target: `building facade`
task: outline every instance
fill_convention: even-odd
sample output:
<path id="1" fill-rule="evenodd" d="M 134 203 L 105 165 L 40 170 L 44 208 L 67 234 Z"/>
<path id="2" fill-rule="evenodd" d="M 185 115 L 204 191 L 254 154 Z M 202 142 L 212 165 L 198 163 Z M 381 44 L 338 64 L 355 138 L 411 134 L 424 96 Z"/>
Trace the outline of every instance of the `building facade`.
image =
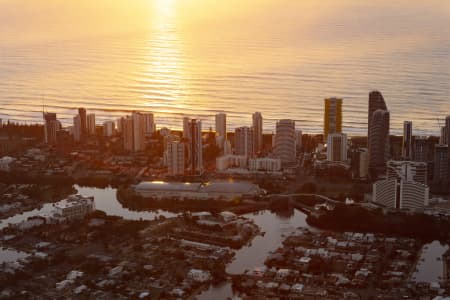
<path id="1" fill-rule="evenodd" d="M 235 129 L 235 154 L 238 155 L 242 155 L 248 157 L 253 157 L 255 153 L 254 142 L 254 133 L 253 128 L 252 128 L 245 126 L 244 127 L 240 127 Z"/>
<path id="2" fill-rule="evenodd" d="M 390 119 L 390 115 L 388 111 L 379 109 L 375 111 L 372 116 L 370 123 L 370 134 L 368 137 L 369 161 L 369 168 L 370 174 L 376 177 L 377 176 L 386 172 L 386 163 L 390 155 L 390 139 L 389 135 Z"/>
<path id="3" fill-rule="evenodd" d="M 145 113 L 143 114 L 144 122 L 144 134 L 147 136 L 151 136 L 156 130 L 156 126 L 153 113 Z"/>
<path id="4" fill-rule="evenodd" d="M 103 135 L 107 137 L 112 137 L 114 135 L 115 129 L 115 122 L 113 121 L 105 121 L 103 124 Z"/>
<path id="5" fill-rule="evenodd" d="M 79 142 L 81 141 L 82 133 L 82 124 L 80 115 L 78 113 L 73 119 L 73 137 L 75 142 Z"/>
<path id="6" fill-rule="evenodd" d="M 328 141 L 328 134 L 341 133 L 342 131 L 342 104 L 343 100 L 338 98 L 326 98 L 325 101 L 324 125 L 324 141 Z"/>
<path id="7" fill-rule="evenodd" d="M 328 135 L 327 148 L 327 160 L 332 161 L 346 161 L 347 159 L 347 135 L 342 133 L 333 133 Z"/>
<path id="8" fill-rule="evenodd" d="M 296 159 L 296 140 L 295 125 L 295 121 L 287 119 L 277 121 L 276 126 L 276 132 L 274 140 L 274 152 L 275 156 L 281 160 L 283 166 L 295 163 Z"/>
<path id="9" fill-rule="evenodd" d="M 413 145 L 412 140 L 412 121 L 404 121 L 403 127 L 403 131 L 402 152 L 402 158 L 406 160 L 411 160 L 413 159 L 412 146 Z"/>
<path id="10" fill-rule="evenodd" d="M 87 120 L 86 109 L 84 108 L 79 108 L 78 111 L 78 115 L 80 116 L 81 124 L 81 135 L 82 137 L 86 135 L 87 133 Z"/>
<path id="11" fill-rule="evenodd" d="M 96 133 L 96 121 L 95 114 L 92 113 L 87 115 L 87 134 L 91 136 L 94 136 Z"/>
<path id="12" fill-rule="evenodd" d="M 227 115 L 223 113 L 219 113 L 221 114 L 216 114 L 216 131 L 217 145 L 221 148 L 223 148 L 223 142 L 224 144 L 227 138 Z"/>
<path id="13" fill-rule="evenodd" d="M 275 172 L 279 172 L 283 169 L 282 168 L 281 160 L 276 158 L 255 158 L 249 160 L 249 170 L 252 172 L 266 172 L 270 173 Z"/>
<path id="14" fill-rule="evenodd" d="M 373 196 L 372 201 L 388 208 L 397 209 L 407 209 L 411 210 L 418 209 L 422 209 L 429 205 L 429 187 L 423 184 L 417 182 L 392 179 L 386 179 L 374 183 L 373 188 Z"/>
<path id="15" fill-rule="evenodd" d="M 202 174 L 203 170 L 203 154 L 202 131 L 202 126 L 201 122 L 195 119 L 191 119 L 189 123 L 189 136 L 190 134 L 189 143 L 189 167 L 191 175 L 198 175 Z"/>
<path id="16" fill-rule="evenodd" d="M 433 181 L 436 183 L 445 183 L 449 181 L 449 146 L 447 145 L 435 145 L 434 158 L 434 172 Z"/>
<path id="17" fill-rule="evenodd" d="M 185 144 L 178 141 L 173 141 L 168 144 L 167 149 L 167 157 L 168 173 L 170 176 L 183 175 L 185 174 Z"/>
<path id="18" fill-rule="evenodd" d="M 387 179 L 394 179 L 406 181 L 412 181 L 420 183 L 426 185 L 427 183 L 427 176 L 428 168 L 427 163 L 423 162 L 403 161 L 397 161 L 391 160 L 387 162 Z"/>
<path id="19" fill-rule="evenodd" d="M 263 118 L 261 113 L 259 112 L 255 112 L 252 116 L 252 125 L 254 133 L 254 144 L 255 152 L 261 151 L 263 148 Z"/>
<path id="20" fill-rule="evenodd" d="M 428 162 L 429 160 L 429 151 L 428 138 L 425 136 L 415 136 L 414 139 L 413 156 L 413 160 L 419 162 Z"/>
<path id="21" fill-rule="evenodd" d="M 216 159 L 216 170 L 219 172 L 223 172 L 231 168 L 246 169 L 247 167 L 248 158 L 246 156 L 242 155 L 225 155 L 217 158 Z"/>
<path id="22" fill-rule="evenodd" d="M 45 112 L 43 113 L 44 123 L 44 140 L 46 144 L 56 145 L 57 141 L 57 132 L 59 129 L 59 123 L 56 116 L 56 113 L 51 113 Z"/>

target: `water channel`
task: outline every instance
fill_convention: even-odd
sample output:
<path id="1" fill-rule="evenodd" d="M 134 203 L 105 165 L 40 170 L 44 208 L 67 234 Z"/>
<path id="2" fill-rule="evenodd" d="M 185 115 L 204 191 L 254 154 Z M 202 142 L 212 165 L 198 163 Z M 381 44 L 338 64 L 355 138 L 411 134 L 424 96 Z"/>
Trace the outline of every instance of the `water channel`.
<path id="1" fill-rule="evenodd" d="M 269 253 L 280 247 L 284 238 L 299 227 L 309 227 L 306 222 L 306 216 L 298 210 L 294 210 L 286 214 L 278 214 L 268 211 L 247 214 L 243 216 L 252 219 L 265 234 L 255 237 L 250 244 L 237 251 L 234 259 L 227 267 L 227 272 L 231 274 L 239 274 L 257 267 L 264 266 L 264 262 Z M 112 188 L 91 188 L 75 186 L 79 194 L 86 196 L 94 196 L 96 209 L 103 211 L 109 215 L 117 216 L 133 220 L 153 220 L 159 216 L 172 217 L 178 215 L 164 210 L 150 211 L 133 211 L 123 207 L 116 197 L 117 190 Z M 413 275 L 412 280 L 426 282 L 438 282 L 442 273 L 442 263 L 440 259 L 448 247 L 436 241 L 424 246 L 416 271 Z M 212 287 L 197 297 L 201 300 L 212 299 L 225 299 L 234 295 L 230 283 L 226 283 Z M 42 208 L 23 213 L 0 221 L 0 229 L 11 223 L 17 223 L 27 219 L 28 217 L 50 212 L 52 208 L 52 203 L 46 203 Z M 9 249 L 0 248 L 0 262 L 11 262 L 24 257 L 28 254 Z"/>

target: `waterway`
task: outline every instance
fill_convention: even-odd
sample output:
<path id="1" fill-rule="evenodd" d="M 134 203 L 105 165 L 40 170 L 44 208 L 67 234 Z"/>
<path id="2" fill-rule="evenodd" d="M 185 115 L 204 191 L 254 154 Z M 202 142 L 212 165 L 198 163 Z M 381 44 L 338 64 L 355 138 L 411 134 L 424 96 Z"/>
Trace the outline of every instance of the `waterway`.
<path id="1" fill-rule="evenodd" d="M 251 244 L 237 251 L 234 259 L 227 267 L 228 274 L 239 274 L 245 272 L 245 270 L 251 270 L 255 268 L 264 266 L 264 262 L 268 255 L 282 245 L 283 239 L 299 227 L 310 227 L 306 222 L 306 215 L 296 209 L 287 214 L 278 214 L 268 211 L 246 214 L 244 216 L 253 220 L 261 229 L 266 234 L 259 236 L 252 240 Z M 226 299 L 233 296 L 231 283 L 228 282 L 217 286 L 212 286 L 206 291 L 199 295 L 197 299 L 201 300 L 216 299 Z"/>
<path id="2" fill-rule="evenodd" d="M 244 216 L 253 220 L 261 229 L 264 234 L 256 237 L 248 245 L 237 251 L 234 259 L 227 267 L 226 271 L 230 274 L 239 274 L 252 269 L 263 266 L 267 256 L 281 246 L 284 238 L 299 227 L 310 227 L 306 222 L 306 215 L 296 209 L 288 212 L 278 213 L 267 211 L 245 214 Z M 94 196 L 96 209 L 104 211 L 107 215 L 118 216 L 132 220 L 152 220 L 160 216 L 169 218 L 177 215 L 164 210 L 148 211 L 133 211 L 123 207 L 117 198 L 117 190 L 112 188 L 93 188 L 74 186 L 78 193 L 85 196 Z M 442 255 L 449 247 L 436 241 L 424 246 L 417 266 L 417 270 L 413 275 L 412 280 L 422 282 L 436 282 L 440 280 L 443 268 L 441 259 Z M 197 297 L 201 300 L 212 299 L 225 299 L 233 296 L 232 285 L 228 282 L 211 288 Z M 51 212 L 53 203 L 45 203 L 42 208 L 26 212 L 0 221 L 0 229 L 11 223 L 17 223 L 27 219 L 28 217 Z M 25 257 L 28 254 L 9 249 L 0 248 L 0 262 L 12 262 Z"/>
<path id="3" fill-rule="evenodd" d="M 434 241 L 430 243 L 423 246 L 420 257 L 416 266 L 416 270 L 412 277 L 412 281 L 419 282 L 425 282 L 427 283 L 438 282 L 442 279 L 443 271 L 443 265 L 442 256 L 449 248 L 449 246 L 441 244 L 439 241 Z"/>
<path id="4" fill-rule="evenodd" d="M 117 198 L 117 189 L 111 188 L 98 188 L 82 187 L 75 185 L 74 187 L 78 193 L 84 196 L 94 196 L 94 200 L 96 209 L 103 211 L 108 215 L 113 216 L 119 216 L 131 220 L 153 220 L 158 217 L 161 216 L 168 218 L 176 216 L 176 214 L 166 211 L 161 210 L 149 211 L 133 211 L 127 208 L 124 208 Z M 40 215 L 52 213 L 53 207 L 53 203 L 45 203 L 42 208 L 24 212 L 3 220 L 0 220 L 0 230 L 10 224 L 15 224 L 23 221 L 30 217 Z"/>

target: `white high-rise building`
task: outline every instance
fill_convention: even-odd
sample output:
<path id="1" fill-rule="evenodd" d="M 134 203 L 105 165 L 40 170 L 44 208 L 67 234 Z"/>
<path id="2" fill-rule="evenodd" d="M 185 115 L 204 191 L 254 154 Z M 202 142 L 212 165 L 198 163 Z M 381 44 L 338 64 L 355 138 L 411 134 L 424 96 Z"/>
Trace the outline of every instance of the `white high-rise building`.
<path id="1" fill-rule="evenodd" d="M 400 186 L 400 199 L 399 201 L 400 209 L 421 209 L 429 205 L 429 194 L 430 190 L 428 186 L 418 182 L 406 181 L 401 181 Z"/>
<path id="2" fill-rule="evenodd" d="M 169 147 L 172 142 L 180 141 L 180 137 L 177 135 L 173 134 L 163 135 L 163 144 L 164 148 L 163 155 L 163 162 L 164 166 L 168 166 L 169 162 Z"/>
<path id="3" fill-rule="evenodd" d="M 73 137 L 75 142 L 79 142 L 81 140 L 82 132 L 82 125 L 81 118 L 79 114 L 78 114 L 74 117 L 73 118 Z"/>
<path id="4" fill-rule="evenodd" d="M 254 133 L 254 143 L 253 141 L 255 152 L 261 151 L 263 148 L 263 118 L 261 113 L 259 112 L 255 112 L 252 116 L 252 125 Z"/>
<path id="5" fill-rule="evenodd" d="M 241 155 L 249 157 L 253 157 L 254 155 L 254 147 L 253 143 L 254 141 L 254 137 L 253 135 L 254 133 L 252 128 L 244 126 L 245 127 L 240 127 L 235 129 L 235 151 L 236 155 Z"/>
<path id="6" fill-rule="evenodd" d="M 114 135 L 115 128 L 115 124 L 114 121 L 105 121 L 103 124 L 103 135 L 107 137 L 110 137 Z"/>
<path id="7" fill-rule="evenodd" d="M 410 182 L 411 181 L 418 182 L 423 184 L 427 184 L 427 163 L 423 162 L 403 161 L 395 161 L 391 160 L 387 162 L 387 179 L 394 179 L 406 181 Z"/>
<path id="8" fill-rule="evenodd" d="M 397 184 L 397 179 L 388 179 L 386 180 L 382 180 L 378 181 L 373 184 L 373 192 L 372 201 L 382 205 L 389 208 L 397 208 L 397 197 L 398 193 Z"/>
<path id="9" fill-rule="evenodd" d="M 274 153 L 277 158 L 281 159 L 282 164 L 285 165 L 295 163 L 296 159 L 296 140 L 295 125 L 295 121 L 286 119 L 277 122 L 276 126 L 275 145 Z"/>
<path id="10" fill-rule="evenodd" d="M 92 136 L 96 134 L 96 125 L 95 114 L 91 113 L 92 114 L 87 114 L 87 131 L 88 135 L 92 135 Z"/>
<path id="11" fill-rule="evenodd" d="M 347 159 L 347 135 L 342 133 L 330 133 L 329 135 L 328 133 L 327 152 L 327 160 L 330 161 L 346 161 Z"/>
<path id="12" fill-rule="evenodd" d="M 392 179 L 386 179 L 374 183 L 373 188 L 373 196 L 372 201 L 388 208 L 403 209 L 421 209 L 429 205 L 429 187 L 423 184 L 417 182 Z"/>
<path id="13" fill-rule="evenodd" d="M 178 141 L 171 141 L 167 146 L 167 156 L 168 170 L 168 174 L 172 176 L 180 175 L 184 175 L 185 173 L 185 144 Z"/>

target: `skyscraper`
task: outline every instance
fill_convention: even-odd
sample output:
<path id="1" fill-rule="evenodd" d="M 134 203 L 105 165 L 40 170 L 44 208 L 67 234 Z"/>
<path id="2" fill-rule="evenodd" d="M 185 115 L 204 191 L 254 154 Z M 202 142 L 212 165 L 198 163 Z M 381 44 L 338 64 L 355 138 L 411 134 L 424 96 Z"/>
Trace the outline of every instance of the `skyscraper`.
<path id="1" fill-rule="evenodd" d="M 445 145 L 443 144 L 448 144 L 447 139 L 447 128 L 448 127 L 444 126 L 442 128 L 441 126 L 440 135 L 439 144 Z"/>
<path id="2" fill-rule="evenodd" d="M 79 108 L 78 111 L 79 117 L 80 115 L 81 127 L 81 137 L 82 137 L 87 134 L 87 124 L 86 109 L 84 108 Z"/>
<path id="3" fill-rule="evenodd" d="M 57 137 L 56 139 L 59 123 L 56 116 L 56 113 L 51 113 L 45 112 L 43 113 L 44 123 L 44 140 L 46 144 L 56 144 L 57 142 Z"/>
<path id="4" fill-rule="evenodd" d="M 383 110 L 387 111 L 387 107 L 384 98 L 381 93 L 381 92 L 377 91 L 373 91 L 369 93 L 368 116 L 368 138 L 371 134 L 370 133 L 371 128 L 370 126 L 372 121 L 373 113 L 377 110 Z M 370 148 L 369 151 L 370 153 Z"/>
<path id="5" fill-rule="evenodd" d="M 351 160 L 352 170 L 354 178 L 367 178 L 368 174 L 368 152 L 366 148 L 359 148 L 351 152 L 352 155 Z"/>
<path id="6" fill-rule="evenodd" d="M 342 104 L 343 100 L 338 98 L 326 98 L 325 101 L 324 127 L 324 141 L 327 141 L 328 137 L 328 134 L 338 133 L 342 133 Z"/>
<path id="7" fill-rule="evenodd" d="M 368 125 L 368 140 L 369 162 L 369 171 L 371 175 L 376 177 L 381 174 L 385 174 L 387 159 L 388 161 L 390 147 L 389 140 L 390 116 L 383 97 L 381 93 L 377 91 L 369 92 L 369 102 Z"/>
<path id="8" fill-rule="evenodd" d="M 296 159 L 296 146 L 295 121 L 287 119 L 277 121 L 276 125 L 276 129 L 274 151 L 276 157 L 281 159 L 282 164 L 285 165 L 295 163 Z"/>
<path id="9" fill-rule="evenodd" d="M 202 130 L 201 121 L 197 121 L 196 119 L 192 119 L 189 123 L 189 136 L 190 134 L 189 143 L 189 159 L 190 173 L 193 175 L 200 175 L 203 171 L 203 157 L 202 146 L 203 148 L 202 141 Z"/>
<path id="10" fill-rule="evenodd" d="M 215 115 L 215 120 L 216 140 L 216 144 L 221 150 L 224 146 L 224 144 L 227 139 L 226 119 L 226 114 L 222 113 L 220 113 Z"/>
<path id="11" fill-rule="evenodd" d="M 132 120 L 133 124 L 132 128 L 133 132 L 133 151 L 137 152 L 139 151 L 143 151 L 145 148 L 145 123 L 146 125 L 145 115 L 139 112 L 133 112 L 132 115 Z"/>
<path id="12" fill-rule="evenodd" d="M 168 174 L 172 176 L 180 175 L 184 175 L 185 171 L 185 145 L 182 143 L 178 141 L 173 141 L 167 144 L 167 156 Z"/>
<path id="13" fill-rule="evenodd" d="M 95 114 L 92 113 L 87 115 L 87 134 L 93 136 L 96 134 L 96 127 Z"/>
<path id="14" fill-rule="evenodd" d="M 447 115 L 445 121 L 446 133 L 445 131 L 448 148 L 448 157 L 450 158 L 450 119 L 450 115 Z M 450 177 L 450 160 L 449 158 L 448 166 L 447 180 L 449 176 Z"/>
<path id="15" fill-rule="evenodd" d="M 155 131 L 156 129 L 155 120 L 154 122 L 154 117 L 153 113 L 145 113 L 143 114 L 144 122 L 144 131 L 145 135 L 151 136 Z"/>
<path id="16" fill-rule="evenodd" d="M 434 174 L 433 181 L 436 183 L 444 183 L 448 182 L 449 178 L 449 146 L 447 145 L 435 145 L 434 162 Z"/>
<path id="17" fill-rule="evenodd" d="M 183 138 L 186 139 L 190 139 L 190 128 L 189 124 L 190 122 L 190 118 L 188 117 L 183 117 Z"/>
<path id="18" fill-rule="evenodd" d="M 114 121 L 105 121 L 103 124 L 103 135 L 107 137 L 110 137 L 114 135 L 115 128 L 115 124 Z"/>
<path id="19" fill-rule="evenodd" d="M 428 151 L 429 153 L 428 138 L 425 136 L 415 136 L 414 139 L 413 156 L 413 160 L 417 162 L 428 162 Z"/>
<path id="20" fill-rule="evenodd" d="M 124 118 L 121 118 L 120 124 L 121 124 L 120 128 L 122 129 L 123 140 L 124 144 L 124 150 L 129 151 L 135 151 L 134 149 L 133 126 L 133 122 L 132 117 L 128 116 Z"/>
<path id="21" fill-rule="evenodd" d="M 120 126 L 122 132 L 124 145 L 124 149 L 127 151 L 137 152 L 145 150 L 145 117 L 143 113 L 137 112 L 133 112 L 131 116 L 127 116 L 126 118 L 121 118 L 119 122 Z"/>
<path id="22" fill-rule="evenodd" d="M 300 130 L 296 130 L 296 149 L 297 153 L 301 153 L 300 152 L 302 148 L 302 131 Z"/>
<path id="23" fill-rule="evenodd" d="M 216 136 L 223 137 L 225 141 L 226 137 L 227 128 L 226 125 L 226 114 L 224 113 L 220 113 L 215 115 L 215 124 Z"/>
<path id="24" fill-rule="evenodd" d="M 172 134 L 168 134 L 163 136 L 163 147 L 164 145 L 163 160 L 164 166 L 168 166 L 169 162 L 169 147 L 171 143 L 176 141 L 180 141 L 180 137 L 178 135 Z"/>
<path id="25" fill-rule="evenodd" d="M 263 118 L 261 113 L 259 112 L 255 112 L 252 116 L 252 124 L 254 136 L 254 144 L 255 152 L 261 151 L 263 148 Z"/>
<path id="26" fill-rule="evenodd" d="M 327 160 L 330 161 L 346 161 L 347 159 L 347 135 L 342 133 L 334 133 L 328 135 L 327 146 Z"/>
<path id="27" fill-rule="evenodd" d="M 449 115 L 447 116 L 446 117 L 445 121 L 446 133 L 445 131 L 446 136 L 447 144 L 450 144 L 450 115 Z"/>
<path id="28" fill-rule="evenodd" d="M 79 142 L 81 139 L 81 131 L 82 129 L 81 118 L 79 114 L 77 114 L 73 119 L 73 137 L 75 142 Z"/>
<path id="29" fill-rule="evenodd" d="M 254 145 L 254 133 L 253 128 L 252 128 L 245 126 L 244 127 L 240 127 L 235 129 L 235 154 L 240 155 L 246 156 L 249 158 L 253 157 L 255 152 Z"/>
<path id="30" fill-rule="evenodd" d="M 412 151 L 412 121 L 404 121 L 403 129 L 403 133 L 402 154 L 402 158 L 406 160 L 412 160 L 413 156 Z"/>

